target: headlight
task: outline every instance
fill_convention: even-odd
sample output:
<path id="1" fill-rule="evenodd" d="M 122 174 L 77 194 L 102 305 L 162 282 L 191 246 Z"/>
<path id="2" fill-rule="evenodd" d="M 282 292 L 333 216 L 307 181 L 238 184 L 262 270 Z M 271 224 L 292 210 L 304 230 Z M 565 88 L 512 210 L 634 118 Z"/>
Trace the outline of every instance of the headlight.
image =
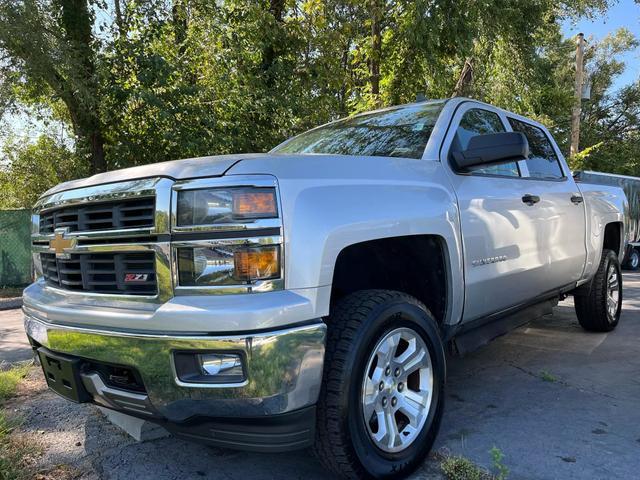
<path id="1" fill-rule="evenodd" d="M 241 244 L 206 247 L 178 248 L 178 275 L 179 285 L 185 287 L 225 286 L 251 283 L 256 281 L 280 278 L 280 245 L 254 246 L 246 246 Z"/>
<path id="2" fill-rule="evenodd" d="M 278 217 L 275 189 L 270 187 L 229 187 L 178 191 L 177 201 L 177 227 L 188 226 L 234 223 L 249 220 Z"/>

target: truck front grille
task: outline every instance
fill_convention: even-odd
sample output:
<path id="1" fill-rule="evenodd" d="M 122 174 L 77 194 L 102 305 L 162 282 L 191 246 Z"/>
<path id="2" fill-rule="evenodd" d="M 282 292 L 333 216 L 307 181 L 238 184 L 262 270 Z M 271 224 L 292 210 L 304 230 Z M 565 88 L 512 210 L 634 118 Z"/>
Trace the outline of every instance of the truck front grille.
<path id="1" fill-rule="evenodd" d="M 137 295 L 155 295 L 157 291 L 157 282 L 155 268 L 155 256 L 153 252 L 103 252 L 99 253 L 88 253 L 72 254 L 68 259 L 56 258 L 55 253 L 40 253 L 44 277 L 48 284 L 62 289 L 86 292 Z"/>
<path id="2" fill-rule="evenodd" d="M 154 227 L 155 197 L 145 197 L 106 202 L 74 205 L 46 211 L 40 214 L 40 234 L 52 234 L 56 228 L 67 227 L 69 232 L 86 232 L 119 229 Z"/>

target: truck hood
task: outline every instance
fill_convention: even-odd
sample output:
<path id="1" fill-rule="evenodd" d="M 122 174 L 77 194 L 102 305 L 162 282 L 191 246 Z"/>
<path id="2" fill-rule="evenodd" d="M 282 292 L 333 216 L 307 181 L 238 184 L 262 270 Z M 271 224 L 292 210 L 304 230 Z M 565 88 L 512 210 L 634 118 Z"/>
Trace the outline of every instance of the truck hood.
<path id="1" fill-rule="evenodd" d="M 269 155 L 268 154 L 245 154 L 210 156 L 163 162 L 139 166 L 97 174 L 87 178 L 70 181 L 62 183 L 45 192 L 44 196 L 62 191 L 110 183 L 153 177 L 165 177 L 177 180 L 222 176 L 234 165 L 244 159 L 259 158 Z"/>
<path id="2" fill-rule="evenodd" d="M 418 176 L 418 169 L 424 173 L 433 169 L 436 162 L 426 162 L 414 159 L 382 157 L 314 154 L 280 154 L 259 153 L 247 154 L 211 156 L 164 162 L 101 173 L 88 178 L 65 182 L 47 191 L 43 196 L 48 196 L 57 192 L 98 185 L 154 177 L 164 177 L 176 180 L 181 180 L 229 175 L 265 174 L 272 175 L 280 179 L 295 178 L 334 179 L 338 178 L 348 181 L 387 181 L 392 179 L 413 181 Z"/>

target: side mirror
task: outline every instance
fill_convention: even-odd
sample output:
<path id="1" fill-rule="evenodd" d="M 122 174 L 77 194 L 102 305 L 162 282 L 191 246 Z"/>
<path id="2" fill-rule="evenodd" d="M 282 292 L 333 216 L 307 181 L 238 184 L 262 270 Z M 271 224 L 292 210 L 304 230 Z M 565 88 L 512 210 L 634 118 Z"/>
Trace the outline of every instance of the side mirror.
<path id="1" fill-rule="evenodd" d="M 523 133 L 517 132 L 505 132 L 473 136 L 470 140 L 467 149 L 463 151 L 453 152 L 453 159 L 457 168 L 463 172 L 474 166 L 497 164 L 526 159 L 529 154 L 529 147 L 527 139 Z"/>

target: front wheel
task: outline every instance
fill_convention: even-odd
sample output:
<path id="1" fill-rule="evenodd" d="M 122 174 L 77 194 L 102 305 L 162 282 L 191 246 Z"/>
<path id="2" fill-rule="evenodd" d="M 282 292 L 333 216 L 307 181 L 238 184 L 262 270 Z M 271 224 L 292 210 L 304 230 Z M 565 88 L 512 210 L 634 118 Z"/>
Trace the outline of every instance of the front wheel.
<path id="1" fill-rule="evenodd" d="M 318 406 L 317 436 L 315 447 L 316 455 L 326 467 L 342 477 L 354 479 L 372 478 L 381 479 L 402 478 L 419 466 L 428 453 L 437 435 L 444 403 L 445 365 L 444 351 L 436 322 L 424 305 L 405 293 L 383 290 L 367 290 L 352 294 L 341 300 L 334 308 L 328 321 L 329 327 L 323 384 Z"/>
<path id="2" fill-rule="evenodd" d="M 620 266 L 616 253 L 611 250 L 604 250 L 598 269 L 587 288 L 583 288 L 574 297 L 576 312 L 579 322 L 584 329 L 589 331 L 602 332 L 612 331 L 618 325 L 621 312 L 622 298 L 622 278 Z"/>

